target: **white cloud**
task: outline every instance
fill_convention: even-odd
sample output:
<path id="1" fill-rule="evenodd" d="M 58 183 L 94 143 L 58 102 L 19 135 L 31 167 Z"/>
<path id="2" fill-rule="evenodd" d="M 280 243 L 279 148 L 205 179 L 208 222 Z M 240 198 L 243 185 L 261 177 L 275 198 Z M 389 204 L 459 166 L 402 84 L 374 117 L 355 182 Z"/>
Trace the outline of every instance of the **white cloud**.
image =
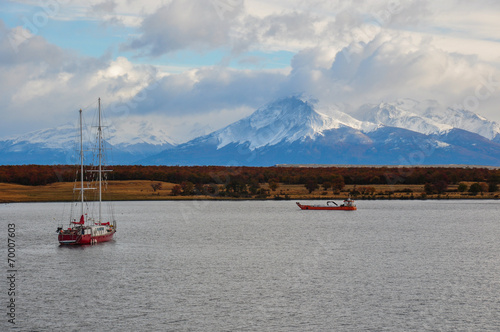
<path id="1" fill-rule="evenodd" d="M 303 87 L 305 91 L 314 95 L 324 102 L 339 103 L 347 103 L 358 106 L 368 102 L 390 101 L 400 98 L 411 98 L 419 100 L 432 99 L 440 101 L 444 105 L 464 104 L 463 100 L 468 96 L 474 97 L 479 88 L 481 97 L 478 105 L 468 104 L 476 107 L 475 112 L 492 115 L 496 108 L 491 108 L 492 104 L 500 99 L 500 84 L 495 83 L 500 77 L 500 72 L 497 67 L 474 57 L 446 52 L 433 46 L 432 40 L 410 33 L 388 31 L 380 34 L 367 44 L 362 46 L 354 44 L 338 53 L 330 69 L 326 71 L 323 67 L 310 68 L 310 64 L 315 62 L 317 54 L 299 53 L 296 58 L 302 56 L 306 58 L 294 62 L 293 74 L 299 78 L 291 76 L 290 83 L 294 86 Z M 493 81 L 488 91 L 481 87 L 483 81 Z"/>
<path id="2" fill-rule="evenodd" d="M 217 67 L 195 69 L 179 74 L 164 77 L 155 90 L 149 91 L 146 99 L 140 102 L 134 112 L 146 114 L 164 114 L 180 123 L 192 119 L 217 118 L 220 110 L 233 111 L 233 118 L 246 115 L 249 109 L 254 109 L 275 98 L 293 94 L 304 94 L 318 98 L 324 104 L 347 104 L 354 108 L 363 104 L 405 98 L 420 100 L 432 99 L 449 106 L 460 104 L 467 108 L 476 107 L 474 111 L 489 116 L 497 109 L 491 106 L 499 99 L 500 87 L 495 85 L 496 77 L 500 78 L 500 74 L 495 66 L 470 56 L 447 52 L 434 46 L 432 38 L 410 32 L 401 32 L 385 29 L 367 43 L 354 43 L 342 50 L 326 47 L 307 48 L 297 53 L 291 62 L 292 71 L 246 71 Z M 478 105 L 463 102 L 467 96 L 474 96 L 479 85 L 492 80 L 494 89 L 491 93 L 483 88 L 480 92 L 483 97 L 489 92 L 489 97 L 480 99 Z M 228 123 L 215 120 L 210 128 L 217 129 Z"/>
<path id="3" fill-rule="evenodd" d="M 137 106 L 130 107 L 131 112 L 144 114 L 151 113 L 162 114 L 170 116 L 189 115 L 198 115 L 226 109 L 237 109 L 243 107 L 257 107 L 279 96 L 281 83 L 286 79 L 286 73 L 279 71 L 247 71 L 237 70 L 221 67 L 212 67 L 193 70 L 179 74 L 165 76 L 152 87 L 144 90 L 142 94 L 144 96 Z"/>
<path id="4" fill-rule="evenodd" d="M 75 115 L 71 113 L 81 107 L 87 106 L 91 101 L 101 97 L 109 103 L 122 98 L 129 99 L 148 84 L 158 74 L 153 67 L 146 65 L 134 65 L 124 58 L 119 58 L 114 61 L 106 58 L 98 59 L 79 56 L 49 43 L 41 36 L 31 35 L 15 48 L 10 45 L 9 37 L 11 33 L 19 32 L 18 29 L 9 29 L 0 25 L 0 100 L 3 106 L 2 111 L 3 120 L 0 125 L 2 136 L 7 136 L 16 132 L 21 132 L 29 130 L 35 127 L 41 128 L 48 127 L 72 120 Z"/>
<path id="5" fill-rule="evenodd" d="M 117 50 L 100 58 L 85 57 L 60 45 L 50 44 L 43 35 L 51 30 L 39 28 L 34 34 L 20 26 L 8 29 L 0 19 L 0 101 L 4 106 L 0 128 L 5 132 L 21 132 L 30 127 L 51 126 L 50 122 L 72 120 L 74 109 L 100 97 L 111 106 L 115 116 L 148 116 L 167 126 L 182 139 L 209 129 L 217 129 L 275 98 L 298 93 L 314 96 L 324 103 L 353 105 L 401 98 L 434 99 L 445 105 L 462 104 L 498 121 L 499 89 L 495 82 L 500 79 L 500 34 L 496 24 L 500 6 L 497 2 L 449 0 L 438 2 L 407 0 L 364 1 L 276 0 L 168 0 L 164 1 L 94 0 L 89 1 L 65 0 L 52 20 L 82 21 L 128 27 L 129 40 L 118 39 L 109 47 Z M 296 53 L 288 69 L 282 70 L 239 70 L 226 67 L 235 58 L 250 62 L 266 53 L 289 51 Z M 184 52 L 198 54 L 191 63 L 172 64 L 166 56 Z M 215 50 L 223 55 L 203 67 L 195 62 Z M 133 62 L 149 63 L 154 56 L 155 65 L 139 65 Z M 37 8 L 38 1 L 24 2 Z"/>
<path id="6" fill-rule="evenodd" d="M 192 48 L 201 51 L 225 46 L 228 42 L 230 38 L 229 33 L 231 24 L 241 9 L 236 7 L 230 11 L 221 13 L 215 4 L 219 1 L 194 0 L 188 2 L 181 0 L 174 0 L 167 5 L 162 7 L 152 15 L 146 17 L 141 26 L 142 36 L 135 38 L 124 48 L 135 50 L 146 50 L 146 53 L 153 56 L 158 56 L 167 53 L 188 48 Z M 223 17 L 219 15 L 226 15 Z"/>

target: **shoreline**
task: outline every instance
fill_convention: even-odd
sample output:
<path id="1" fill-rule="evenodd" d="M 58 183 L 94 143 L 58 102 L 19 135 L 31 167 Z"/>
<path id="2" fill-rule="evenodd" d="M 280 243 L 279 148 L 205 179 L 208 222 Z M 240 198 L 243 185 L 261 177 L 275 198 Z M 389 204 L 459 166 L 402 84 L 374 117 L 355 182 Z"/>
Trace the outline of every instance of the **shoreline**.
<path id="1" fill-rule="evenodd" d="M 296 199 L 277 200 L 271 199 L 201 199 L 195 198 L 193 199 L 184 199 L 174 200 L 170 199 L 150 200 L 145 199 L 141 200 L 136 199 L 126 200 L 103 200 L 103 202 L 178 202 L 201 201 L 227 202 L 258 201 L 279 201 L 296 202 Z M 397 198 L 385 199 L 356 199 L 355 202 L 364 201 L 447 201 L 475 201 L 493 201 L 500 200 L 499 198 L 484 197 L 480 198 L 476 197 L 477 198 L 446 198 L 404 199 Z M 70 201 L 59 201 L 56 200 L 52 201 L 0 201 L 0 205 L 32 203 L 38 203 L 42 204 L 51 203 L 70 203 Z M 319 201 L 336 200 L 334 199 L 301 199 L 300 202 L 311 201 Z"/>
<path id="2" fill-rule="evenodd" d="M 249 201 L 276 201 L 299 202 L 305 202 L 309 201 L 313 202 L 322 201 L 341 201 L 344 199 L 338 198 L 310 198 L 276 199 L 272 198 L 268 199 L 244 198 L 204 198 L 192 197 L 194 198 L 172 199 L 167 198 L 163 199 L 132 199 L 110 200 L 103 199 L 102 202 L 178 202 L 201 201 L 234 202 Z M 483 201 L 496 201 L 496 200 L 500 201 L 500 198 L 479 196 L 472 197 L 466 197 L 460 198 L 456 197 L 450 198 L 443 197 L 439 198 L 435 197 L 419 198 L 407 199 L 409 198 L 360 198 L 352 199 L 356 202 L 363 201 L 447 201 Z M 32 200 L 16 201 L 0 200 L 0 205 L 30 203 L 69 203 L 74 202 L 67 200 Z"/>

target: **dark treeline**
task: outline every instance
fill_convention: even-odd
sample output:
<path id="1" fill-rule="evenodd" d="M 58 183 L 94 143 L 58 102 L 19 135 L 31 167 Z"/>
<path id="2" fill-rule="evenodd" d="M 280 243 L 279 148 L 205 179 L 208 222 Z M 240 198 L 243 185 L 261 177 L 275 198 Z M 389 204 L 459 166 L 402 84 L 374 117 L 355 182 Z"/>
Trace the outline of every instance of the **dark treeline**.
<path id="1" fill-rule="evenodd" d="M 113 171 L 109 177 L 113 180 L 147 180 L 169 182 L 179 184 L 186 182 L 197 184 L 227 184 L 232 182 L 249 185 L 259 183 L 307 184 L 313 182 L 318 184 L 343 182 L 347 185 L 354 184 L 358 185 L 379 184 L 421 184 L 436 183 L 457 184 L 464 181 L 477 182 L 500 183 L 500 170 L 484 168 L 454 168 L 432 167 L 319 167 L 315 168 L 301 167 L 240 167 L 204 166 L 112 166 Z M 63 165 L 50 166 L 36 165 L 24 165 L 22 166 L 0 166 L 0 182 L 27 185 L 43 185 L 58 182 L 74 181 L 79 167 Z"/>

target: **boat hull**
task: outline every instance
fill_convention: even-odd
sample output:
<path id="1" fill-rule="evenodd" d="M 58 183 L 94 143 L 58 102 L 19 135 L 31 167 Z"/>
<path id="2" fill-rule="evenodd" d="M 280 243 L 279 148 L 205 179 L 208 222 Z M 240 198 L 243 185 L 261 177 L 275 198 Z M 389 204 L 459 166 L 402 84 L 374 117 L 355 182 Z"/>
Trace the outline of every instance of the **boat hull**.
<path id="1" fill-rule="evenodd" d="M 357 206 L 329 206 L 309 205 L 303 205 L 297 202 L 296 204 L 298 205 L 300 209 L 305 210 L 333 210 L 352 211 L 357 210 Z"/>
<path id="2" fill-rule="evenodd" d="M 60 233 L 58 236 L 58 240 L 61 245 L 88 245 L 103 242 L 111 241 L 116 230 L 112 230 L 106 234 L 102 235 L 93 236 L 89 234 L 65 233 Z"/>

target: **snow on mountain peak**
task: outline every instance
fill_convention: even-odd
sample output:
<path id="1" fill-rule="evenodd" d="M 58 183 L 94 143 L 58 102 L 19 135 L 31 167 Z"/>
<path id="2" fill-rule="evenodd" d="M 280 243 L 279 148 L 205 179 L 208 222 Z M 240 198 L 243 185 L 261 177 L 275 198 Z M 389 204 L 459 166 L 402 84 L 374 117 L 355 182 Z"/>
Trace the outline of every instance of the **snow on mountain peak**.
<path id="1" fill-rule="evenodd" d="M 447 108 L 444 110 L 429 110 L 423 115 L 426 117 L 440 123 L 446 124 L 452 127 L 469 131 L 480 135 L 491 140 L 500 134 L 500 126 L 498 123 L 489 120 L 477 114 L 467 110 L 459 109 Z"/>
<path id="2" fill-rule="evenodd" d="M 390 126 L 403 128 L 425 134 L 434 134 L 446 132 L 454 128 L 466 130 L 480 135 L 491 140 L 500 135 L 500 125 L 468 110 L 448 108 L 444 107 L 434 100 L 426 100 L 422 102 L 410 99 L 399 99 L 391 103 L 381 103 L 378 105 L 365 105 L 357 112 L 361 114 L 362 120 Z"/>
<path id="3" fill-rule="evenodd" d="M 453 127 L 447 124 L 444 124 L 429 118 L 427 118 L 402 108 L 403 107 L 414 107 L 417 105 L 408 101 L 412 100 L 406 100 L 403 102 L 389 103 L 383 102 L 375 106 L 365 106 L 366 110 L 362 117 L 362 120 L 374 123 L 374 124 L 402 128 L 425 134 L 437 133 L 452 129 Z"/>
<path id="4" fill-rule="evenodd" d="M 494 133 L 500 133 L 500 128 L 497 124 L 487 121 L 472 113 L 454 113 L 462 122 L 452 120 L 452 115 L 439 115 L 442 109 L 437 102 L 433 101 L 420 102 L 409 99 L 401 99 L 392 103 L 383 102 L 377 105 L 365 105 L 357 111 L 359 120 L 337 109 L 323 105 L 318 106 L 295 97 L 290 97 L 273 102 L 260 108 L 251 115 L 212 134 L 217 140 L 219 149 L 231 143 L 243 144 L 248 143 L 251 150 L 267 145 L 271 146 L 283 141 L 292 142 L 307 138 L 322 136 L 324 131 L 344 127 L 349 127 L 367 133 L 384 126 L 401 128 L 427 135 L 443 133 L 455 128 L 463 129 L 477 133 L 491 139 L 495 137 Z M 465 124 L 464 119 L 473 119 L 474 125 L 470 123 Z"/>
<path id="5" fill-rule="evenodd" d="M 384 102 L 379 104 L 364 105 L 356 111 L 356 118 L 339 110 L 337 106 L 325 104 L 315 101 L 307 101 L 297 97 L 289 97 L 275 101 L 256 110 L 253 114 L 219 130 L 187 142 L 186 146 L 193 146 L 202 142 L 213 144 L 219 149 L 231 144 L 241 145 L 252 150 L 264 147 L 278 146 L 279 143 L 290 143 L 309 139 L 314 140 L 319 137 L 327 137 L 337 143 L 351 136 L 379 136 L 390 131 L 395 138 L 405 131 L 381 127 L 394 127 L 404 129 L 426 135 L 435 134 L 442 134 L 455 128 L 478 134 L 496 142 L 500 140 L 500 125 L 469 111 L 442 107 L 435 101 L 420 102 L 409 99 L 401 99 L 391 103 Z M 152 119 L 130 116 L 109 121 L 112 125 L 104 129 L 104 139 L 122 153 L 137 156 L 144 156 L 170 148 L 175 143 L 167 134 L 161 125 L 162 118 Z M 35 151 L 48 149 L 59 150 L 69 150 L 78 146 L 78 124 L 66 124 L 55 128 L 39 130 L 0 142 L 0 148 L 10 153 L 17 153 L 13 159 L 27 151 Z M 449 148 L 449 142 L 436 142 L 438 148 Z M 85 137 L 90 137 L 89 130 L 91 126 L 86 126 L 84 132 Z M 337 136 L 333 130 L 342 128 Z M 389 141 L 386 145 L 397 144 Z M 355 139 L 357 145 L 361 140 Z"/>
<path id="6" fill-rule="evenodd" d="M 109 143 L 113 145 L 120 145 L 125 146 L 144 143 L 154 145 L 175 144 L 174 140 L 159 126 L 152 122 L 140 119 L 135 119 L 133 122 L 129 119 L 121 121 L 114 121 L 113 125 L 108 128 L 108 135 L 106 138 Z"/>
<path id="7" fill-rule="evenodd" d="M 308 137 L 312 138 L 318 135 L 322 135 L 323 130 L 338 128 L 344 124 L 326 115 L 316 112 L 311 104 L 295 97 L 289 97 L 272 103 L 260 108 L 249 116 L 214 133 L 219 143 L 218 146 L 219 149 L 231 143 L 237 143 L 239 144 L 248 143 L 251 150 L 268 145 L 274 145 L 284 140 L 291 142 Z"/>
<path id="8" fill-rule="evenodd" d="M 147 144 L 155 146 L 172 145 L 176 143 L 160 128 L 153 123 L 139 120 L 133 121 L 128 120 L 114 123 L 112 125 L 103 127 L 103 132 L 104 138 L 110 145 L 125 147 L 137 144 Z M 76 149 L 79 143 L 79 126 L 75 123 L 68 123 L 57 127 L 38 130 L 8 139 L 13 145 L 26 144 L 37 144 L 42 147 L 50 149 L 60 149 L 67 150 Z M 96 129 L 90 125 L 83 127 L 84 142 L 92 141 L 94 134 L 89 131 Z"/>
<path id="9" fill-rule="evenodd" d="M 41 144 L 47 148 L 59 148 L 62 146 L 71 147 L 75 146 L 76 142 L 75 138 L 76 129 L 75 124 L 67 123 L 56 128 L 52 128 L 42 129 L 31 132 L 9 139 L 14 144 L 25 142 L 29 142 L 31 144 Z"/>

